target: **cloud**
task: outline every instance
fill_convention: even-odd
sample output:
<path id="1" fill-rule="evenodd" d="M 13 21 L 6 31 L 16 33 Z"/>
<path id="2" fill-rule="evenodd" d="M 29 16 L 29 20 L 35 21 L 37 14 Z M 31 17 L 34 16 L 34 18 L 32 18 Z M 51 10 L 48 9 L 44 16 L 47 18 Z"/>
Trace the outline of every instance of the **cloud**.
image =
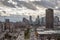
<path id="1" fill-rule="evenodd" d="M 12 0 L 11 2 L 10 0 L 5 0 L 5 1 L 2 1 L 2 3 L 4 5 L 3 7 L 5 7 L 5 8 L 2 9 L 7 12 L 8 14 L 17 14 L 18 13 L 18 14 L 23 14 L 23 13 L 26 13 L 26 16 L 27 16 L 27 13 L 29 15 L 31 14 L 32 15 L 36 16 L 37 13 L 38 15 L 43 14 L 45 10 L 44 10 L 44 8 L 49 8 L 49 7 L 54 8 L 56 5 L 54 2 L 49 2 L 49 1 L 29 1 L 28 3 L 27 1 Z M 57 9 L 57 10 L 60 10 L 60 8 Z M 15 8 L 14 10 L 12 8 Z M 8 1 L 10 1 L 10 3 Z M 6 8 L 5 6 L 7 6 Z M 18 7 L 16 8 L 16 6 Z M 41 10 L 40 8 L 42 8 Z M 17 4 L 15 5 L 15 4 Z M 19 9 L 19 8 L 21 8 Z M 29 14 L 29 13 L 31 13 Z M 37 7 L 38 7 L 38 8 Z M 10 9 L 10 10 L 9 9 Z M 6 11 L 7 10 L 7 11 Z M 9 10 L 9 11 L 8 10 Z M 42 11 L 42 12 L 41 12 Z"/>
<path id="2" fill-rule="evenodd" d="M 10 0 L 4 0 L 6 1 L 2 1 L 2 4 L 9 7 L 14 7 L 15 9 L 15 6 L 13 4 L 8 2 Z"/>
<path id="3" fill-rule="evenodd" d="M 13 0 L 14 1 L 6 0 L 1 2 L 3 3 L 1 4 L 3 4 L 8 7 L 16 8 L 16 6 L 20 7 L 26 7 L 27 9 L 36 10 L 38 9 L 33 5 L 34 4 L 28 3 L 25 1 Z M 15 4 L 16 2 L 16 5 Z"/>
<path id="4" fill-rule="evenodd" d="M 44 1 L 34 1 L 33 4 L 44 7 L 49 8 L 53 8 L 57 5 L 53 3 L 52 2 Z"/>
<path id="5" fill-rule="evenodd" d="M 34 6 L 33 5 L 33 4 L 25 2 L 26 1 L 18 1 L 17 5 L 21 5 L 29 9 L 36 10 L 38 9 Z"/>

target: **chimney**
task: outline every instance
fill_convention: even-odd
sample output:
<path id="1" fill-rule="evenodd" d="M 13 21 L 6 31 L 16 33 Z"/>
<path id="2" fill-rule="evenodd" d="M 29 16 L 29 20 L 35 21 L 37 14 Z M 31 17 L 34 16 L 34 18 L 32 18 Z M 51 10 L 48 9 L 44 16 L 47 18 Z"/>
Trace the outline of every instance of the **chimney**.
<path id="1" fill-rule="evenodd" d="M 53 24 L 54 20 L 53 16 L 54 12 L 53 9 L 49 8 L 50 9 L 46 9 L 46 28 L 49 29 L 53 29 Z"/>

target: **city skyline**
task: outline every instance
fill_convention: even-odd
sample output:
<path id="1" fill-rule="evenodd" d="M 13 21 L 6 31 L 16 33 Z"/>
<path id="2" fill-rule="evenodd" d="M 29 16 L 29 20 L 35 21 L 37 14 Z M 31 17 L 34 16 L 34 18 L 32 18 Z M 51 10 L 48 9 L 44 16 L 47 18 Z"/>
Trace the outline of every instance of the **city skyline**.
<path id="1" fill-rule="evenodd" d="M 60 0 L 0 0 L 0 40 L 60 40 Z"/>
<path id="2" fill-rule="evenodd" d="M 29 20 L 27 18 L 24 17 L 22 21 L 17 21 L 17 22 L 11 22 L 11 20 L 10 19 L 8 19 L 9 18 L 9 16 L 7 16 L 7 19 L 5 15 L 4 17 L 3 16 L 0 16 L 1 19 L 0 20 L 2 19 L 1 17 L 3 17 L 6 20 L 4 22 L 0 21 L 0 34 L 1 34 L 0 40 L 40 40 L 41 39 L 41 40 L 45 40 L 48 39 L 48 40 L 52 40 L 53 39 L 53 40 L 56 40 L 57 39 L 57 40 L 60 40 L 60 37 L 59 36 L 60 36 L 60 20 L 59 20 L 59 17 L 57 16 L 54 17 L 54 10 L 53 9 L 49 8 L 45 10 L 45 12 L 46 14 L 45 14 L 46 16 L 41 18 L 41 19 L 40 18 L 39 15 L 37 17 L 34 22 L 32 16 L 29 16 Z M 15 19 L 13 21 L 15 20 L 19 20 L 19 18 L 21 18 L 19 14 L 19 18 L 16 18 L 16 16 L 14 16 Z M 13 17 L 13 15 L 11 17 Z M 13 18 L 12 19 L 13 19 Z M 41 21 L 40 20 L 41 20 Z"/>

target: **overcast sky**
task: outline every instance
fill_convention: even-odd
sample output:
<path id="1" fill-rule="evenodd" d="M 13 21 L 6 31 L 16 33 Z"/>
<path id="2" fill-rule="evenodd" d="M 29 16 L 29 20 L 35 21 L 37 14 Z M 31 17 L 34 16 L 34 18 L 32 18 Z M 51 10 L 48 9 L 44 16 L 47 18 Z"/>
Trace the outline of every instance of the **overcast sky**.
<path id="1" fill-rule="evenodd" d="M 51 8 L 54 9 L 54 14 L 58 16 L 60 16 L 60 0 L 55 1 L 57 0 L 0 0 L 0 15 L 5 16 L 9 16 L 13 14 L 14 15 L 20 15 L 25 16 L 23 15 L 27 16 L 31 16 L 30 15 L 34 17 L 35 19 L 38 14 L 40 17 L 46 16 L 45 15 L 45 11 L 47 8 Z"/>

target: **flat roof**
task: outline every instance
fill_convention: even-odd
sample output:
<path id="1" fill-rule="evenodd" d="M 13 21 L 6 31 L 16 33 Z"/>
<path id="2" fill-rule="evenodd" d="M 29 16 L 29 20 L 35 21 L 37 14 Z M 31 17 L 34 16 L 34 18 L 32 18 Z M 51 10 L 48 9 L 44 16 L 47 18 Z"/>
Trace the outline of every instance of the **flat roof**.
<path id="1" fill-rule="evenodd" d="M 45 30 L 41 31 L 37 31 L 39 35 L 40 34 L 60 34 L 60 30 Z"/>

